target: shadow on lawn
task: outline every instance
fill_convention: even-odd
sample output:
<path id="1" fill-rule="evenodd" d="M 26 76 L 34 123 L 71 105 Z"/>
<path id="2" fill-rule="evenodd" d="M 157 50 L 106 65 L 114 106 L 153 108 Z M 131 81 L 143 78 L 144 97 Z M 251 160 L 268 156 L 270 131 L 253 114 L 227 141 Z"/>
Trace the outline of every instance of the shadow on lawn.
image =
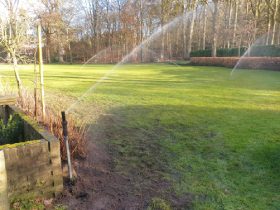
<path id="1" fill-rule="evenodd" d="M 279 113 L 275 111 L 252 110 L 246 109 L 215 109 L 206 107 L 158 105 L 159 106 L 128 106 L 111 109 L 108 113 L 99 117 L 93 127 L 94 132 L 104 132 L 107 148 L 114 162 L 116 172 L 130 179 L 135 187 L 135 191 L 141 191 L 142 199 L 148 203 L 152 197 L 159 197 L 171 203 L 174 209 L 188 209 L 195 203 L 212 203 L 214 196 L 217 208 L 238 203 L 235 198 L 219 199 L 220 194 L 226 189 L 235 188 L 243 188 L 232 193 L 240 193 L 239 197 L 246 192 L 258 196 L 258 189 L 266 189 L 272 193 L 277 193 L 280 184 L 279 171 L 280 159 L 279 155 L 280 151 L 279 134 L 277 134 Z M 251 178 L 252 172 L 259 181 L 255 187 L 255 182 L 244 181 L 244 177 Z M 195 194 L 194 183 L 199 183 L 205 189 Z M 224 183 L 223 186 L 216 186 L 215 190 L 211 189 L 217 184 L 217 180 Z M 158 186 L 166 186 L 154 188 L 156 182 Z M 209 180 L 201 183 L 201 180 Z M 211 191 L 206 190 L 209 186 Z"/>

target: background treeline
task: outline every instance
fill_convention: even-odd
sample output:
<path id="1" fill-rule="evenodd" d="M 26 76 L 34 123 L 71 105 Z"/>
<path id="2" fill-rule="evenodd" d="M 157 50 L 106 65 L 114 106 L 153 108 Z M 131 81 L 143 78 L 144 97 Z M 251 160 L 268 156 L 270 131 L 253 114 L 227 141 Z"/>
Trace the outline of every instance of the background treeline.
<path id="1" fill-rule="evenodd" d="M 178 59 L 190 59 L 190 56 L 205 54 L 212 57 L 225 55 L 234 56 L 241 54 L 258 39 L 261 37 L 260 45 L 269 45 L 280 44 L 280 27 L 279 0 L 214 0 L 210 1 L 204 0 L 85 0 L 78 1 L 70 0 L 26 0 L 29 8 L 25 10 L 18 5 L 18 0 L 0 0 L 7 10 L 6 14 L 13 12 L 8 6 L 9 2 L 19 7 L 22 13 L 26 13 L 35 20 L 39 19 L 43 28 L 44 52 L 44 59 L 45 63 L 58 62 L 86 61 L 103 50 L 108 49 L 102 55 L 102 62 L 119 62 L 138 45 L 160 29 L 161 35 L 145 43 L 144 47 L 158 54 L 161 59 L 165 58 L 173 60 Z M 141 61 L 145 62 L 145 57 L 151 57 L 151 53 L 141 54 Z M 209 51 L 200 51 L 192 52 L 190 51 L 209 49 Z M 169 22 L 170 26 L 163 28 Z M 147 61 L 154 61 L 154 58 Z M 228 49 L 223 51 L 218 49 Z M 267 47 L 271 49 L 276 47 Z"/>

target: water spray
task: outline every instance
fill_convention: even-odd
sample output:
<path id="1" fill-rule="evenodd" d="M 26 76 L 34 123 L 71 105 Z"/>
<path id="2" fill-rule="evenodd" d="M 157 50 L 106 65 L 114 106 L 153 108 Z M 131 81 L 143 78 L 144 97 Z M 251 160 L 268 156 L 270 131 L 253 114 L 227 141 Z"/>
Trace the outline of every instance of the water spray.
<path id="1" fill-rule="evenodd" d="M 71 181 L 72 179 L 72 174 L 71 163 L 70 154 L 68 140 L 68 136 L 67 123 L 65 115 L 65 111 L 63 111 L 61 112 L 62 116 L 62 122 L 63 130 L 63 134 L 65 141 L 67 155 L 68 167 L 69 175 Z"/>

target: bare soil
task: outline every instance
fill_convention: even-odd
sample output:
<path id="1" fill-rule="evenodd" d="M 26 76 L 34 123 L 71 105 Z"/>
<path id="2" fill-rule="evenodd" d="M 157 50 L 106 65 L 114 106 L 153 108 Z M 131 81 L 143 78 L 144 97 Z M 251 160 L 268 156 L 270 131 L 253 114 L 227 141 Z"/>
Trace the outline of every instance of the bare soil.
<path id="1" fill-rule="evenodd" d="M 71 209 L 110 210 L 110 209 L 119 210 L 130 209 L 128 210 L 146 209 L 153 198 L 162 198 L 172 205 L 173 209 L 190 209 L 189 203 L 192 199 L 192 195 L 182 195 L 179 197 L 175 195 L 175 193 L 170 190 L 171 184 L 165 181 L 159 180 L 150 180 L 141 174 L 137 173 L 133 173 L 124 175 L 116 170 L 116 167 L 111 157 L 107 152 L 109 148 L 103 148 L 102 144 L 100 146 L 91 140 L 87 138 L 87 150 L 88 158 L 82 159 L 74 160 L 72 164 L 77 174 L 74 180 L 70 181 L 68 177 L 64 177 L 64 191 L 58 195 L 56 202 L 67 206 Z"/>

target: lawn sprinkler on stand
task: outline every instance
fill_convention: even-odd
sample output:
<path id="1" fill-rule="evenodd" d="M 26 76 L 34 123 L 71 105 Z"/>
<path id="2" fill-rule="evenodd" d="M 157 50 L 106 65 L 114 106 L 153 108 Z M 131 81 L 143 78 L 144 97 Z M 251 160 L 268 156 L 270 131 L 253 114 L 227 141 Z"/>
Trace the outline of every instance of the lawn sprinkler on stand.
<path id="1" fill-rule="evenodd" d="M 72 174 L 71 163 L 70 154 L 68 140 L 68 136 L 67 123 L 65 115 L 65 111 L 63 111 L 61 112 L 62 116 L 62 122 L 63 130 L 63 134 L 65 141 L 67 155 L 68 167 L 69 175 L 71 181 L 72 179 Z"/>

